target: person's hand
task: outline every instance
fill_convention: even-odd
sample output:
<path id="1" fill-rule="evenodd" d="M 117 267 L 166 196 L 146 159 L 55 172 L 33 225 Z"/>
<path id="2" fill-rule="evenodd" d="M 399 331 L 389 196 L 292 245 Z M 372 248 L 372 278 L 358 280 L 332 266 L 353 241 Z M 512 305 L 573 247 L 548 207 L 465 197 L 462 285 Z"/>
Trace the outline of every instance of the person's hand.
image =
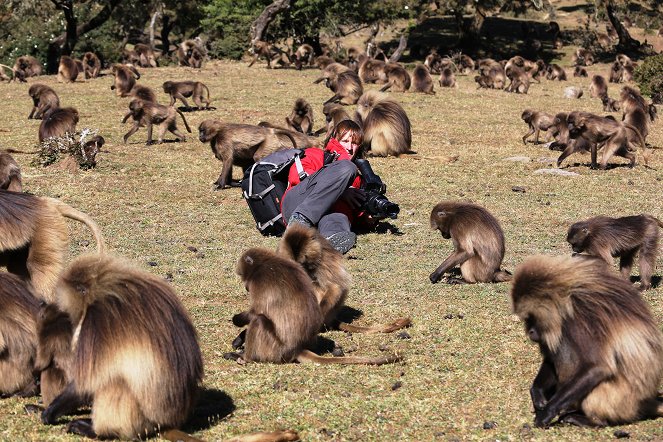
<path id="1" fill-rule="evenodd" d="M 351 208 L 356 209 L 360 207 L 365 200 L 365 192 L 359 188 L 350 187 L 345 190 L 341 196 L 341 199 L 347 203 Z"/>

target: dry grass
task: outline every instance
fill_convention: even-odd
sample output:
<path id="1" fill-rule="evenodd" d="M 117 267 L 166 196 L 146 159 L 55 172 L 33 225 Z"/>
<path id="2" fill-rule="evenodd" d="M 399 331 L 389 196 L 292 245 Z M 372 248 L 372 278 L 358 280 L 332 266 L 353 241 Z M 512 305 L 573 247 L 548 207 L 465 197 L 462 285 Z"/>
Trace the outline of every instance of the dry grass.
<path id="1" fill-rule="evenodd" d="M 653 169 L 617 167 L 606 171 L 588 170 L 589 156 L 571 156 L 566 167 L 580 176 L 534 175 L 536 168 L 550 167 L 557 153 L 520 141 L 526 129 L 519 116 L 525 107 L 555 111 L 585 110 L 601 113 L 600 101 L 585 97 L 576 101 L 562 99 L 562 89 L 572 83 L 588 87 L 588 79 L 533 84 L 527 96 L 477 89 L 471 77 L 459 77 L 458 89 L 437 90 L 437 95 L 392 94 L 405 107 L 413 126 L 413 149 L 428 157 L 457 153 L 459 160 L 452 164 L 410 159 L 373 159 L 372 166 L 388 185 L 388 197 L 401 205 L 401 217 L 392 223 L 399 233 L 363 234 L 346 262 L 355 282 L 347 304 L 364 312 L 359 325 L 405 315 L 414 318 L 409 340 L 394 335 L 363 336 L 332 332 L 324 334 L 352 354 L 377 356 L 383 348 L 404 355 L 405 363 L 381 367 L 339 367 L 304 365 L 238 365 L 221 357 L 237 333 L 229 318 L 248 304 L 244 288 L 234 273 L 234 264 L 242 250 L 252 246 L 276 247 L 277 239 L 260 237 L 238 189 L 211 190 L 221 168 L 208 148 L 191 135 L 189 142 L 146 147 L 144 129 L 123 146 L 120 139 L 129 127 L 119 124 L 129 100 L 115 97 L 109 89 L 109 77 L 67 85 L 56 84 L 54 76 L 37 79 L 56 88 L 64 106 L 76 106 L 82 115 L 78 128 L 95 127 L 108 141 L 95 170 L 73 174 L 56 168 L 31 168 L 29 155 L 15 155 L 22 167 L 27 192 L 57 197 L 93 216 L 101 226 L 112 251 L 134 261 L 138 267 L 169 278 L 193 317 L 205 356 L 205 389 L 222 391 L 233 399 L 234 412 L 228 415 L 206 394 L 198 417 L 218 413 L 222 419 L 190 429 L 203 439 L 214 440 L 259 429 L 294 428 L 307 440 L 415 441 L 469 439 L 593 440 L 611 438 L 615 428 L 597 430 L 557 427 L 545 431 L 531 428 L 533 417 L 528 390 L 540 362 L 537 348 L 527 341 L 521 325 L 510 316 L 509 284 L 483 284 L 463 286 L 431 285 L 427 276 L 451 250 L 451 244 L 429 230 L 428 219 L 432 206 L 442 199 L 466 199 L 485 206 L 501 221 L 508 245 L 504 266 L 511 271 L 531 253 L 569 254 L 565 238 L 567 226 L 578 219 L 600 214 L 617 216 L 647 212 L 663 219 L 661 208 L 663 156 L 659 150 L 652 158 Z M 140 83 L 153 87 L 165 102 L 160 86 L 164 80 L 199 79 L 208 84 L 218 110 L 185 114 L 193 128 L 208 117 L 235 122 L 281 121 L 300 95 L 314 104 L 319 127 L 322 102 L 332 94 L 321 85 L 312 85 L 319 71 L 267 70 L 262 63 L 250 69 L 244 63 L 212 62 L 201 71 L 178 68 L 144 69 Z M 30 107 L 27 84 L 0 84 L 3 105 L 2 148 L 31 149 L 37 140 L 38 121 L 25 120 Z M 64 434 L 64 426 L 44 427 L 36 416 L 26 416 L 22 406 L 34 400 L 1 400 L 0 440 L 72 440 Z M 621 427 L 637 439 L 663 439 L 661 420 Z M 88 251 L 89 232 L 71 222 L 71 256 Z M 663 323 L 662 288 L 645 293 L 658 322 Z M 663 147 L 663 128 L 658 121 L 648 139 L 651 144 Z M 526 163 L 503 161 L 519 154 L 533 159 Z M 590 74 L 608 72 L 606 65 L 589 67 Z M 483 430 L 485 421 L 496 421 L 496 429 Z M 523 186 L 526 193 L 512 192 L 513 186 Z M 611 84 L 610 95 L 616 96 L 619 88 Z M 656 275 L 662 275 L 662 256 Z"/>

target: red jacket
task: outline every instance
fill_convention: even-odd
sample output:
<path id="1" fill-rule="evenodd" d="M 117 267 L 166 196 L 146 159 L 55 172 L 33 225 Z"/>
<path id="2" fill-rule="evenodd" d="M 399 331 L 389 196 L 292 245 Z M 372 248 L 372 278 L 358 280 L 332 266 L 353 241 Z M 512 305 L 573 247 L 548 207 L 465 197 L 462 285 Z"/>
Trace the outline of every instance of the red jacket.
<path id="1" fill-rule="evenodd" d="M 305 156 L 300 160 L 304 171 L 310 176 L 322 168 L 324 164 L 324 151 L 317 148 L 309 148 L 305 150 Z M 331 208 L 330 212 L 337 212 L 345 214 L 348 218 L 351 224 L 365 213 L 357 209 L 353 210 L 345 201 L 338 200 Z M 351 158 L 338 141 L 332 138 L 324 149 L 336 153 L 340 156 L 334 161 L 351 161 Z M 289 170 L 288 183 L 288 187 L 283 196 L 282 201 L 289 190 L 300 183 L 297 167 L 294 163 Z M 360 188 L 361 184 L 361 178 L 358 174 L 350 187 Z"/>

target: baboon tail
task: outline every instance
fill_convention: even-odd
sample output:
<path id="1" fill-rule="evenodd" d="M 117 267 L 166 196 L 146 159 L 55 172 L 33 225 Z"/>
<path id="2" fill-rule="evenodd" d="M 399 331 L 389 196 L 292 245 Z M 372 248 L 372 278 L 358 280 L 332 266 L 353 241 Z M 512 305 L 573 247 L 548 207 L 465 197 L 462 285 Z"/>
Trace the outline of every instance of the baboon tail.
<path id="1" fill-rule="evenodd" d="M 358 326 L 350 324 L 341 321 L 338 326 L 339 330 L 354 333 L 389 333 L 407 327 L 411 325 L 411 318 L 400 318 L 390 323 L 368 326 Z"/>
<path id="2" fill-rule="evenodd" d="M 163 432 L 159 435 L 164 439 L 169 440 L 173 442 L 206 442 L 201 439 L 192 436 L 179 430 L 172 429 Z"/>
<path id="3" fill-rule="evenodd" d="M 323 364 L 343 364 L 366 365 L 381 365 L 393 363 L 401 361 L 402 357 L 394 355 L 383 357 L 377 357 L 373 358 L 369 357 L 323 357 L 304 349 L 296 358 L 297 361 L 301 363 L 308 362 Z"/>
<path id="4" fill-rule="evenodd" d="M 191 130 L 191 129 L 188 124 L 183 113 L 178 109 L 177 110 L 177 111 L 181 117 L 186 128 L 189 133 L 193 132 Z"/>
<path id="5" fill-rule="evenodd" d="M 281 442 L 296 441 L 300 440 L 298 433 L 293 430 L 280 430 L 272 432 L 261 432 L 238 436 L 226 440 L 223 442 Z"/>
<path id="6" fill-rule="evenodd" d="M 93 219 L 86 214 L 56 199 L 49 198 L 49 201 L 53 203 L 60 213 L 63 216 L 80 222 L 86 225 L 91 231 L 95 239 L 98 253 L 105 253 L 105 243 L 100 228 Z"/>
<path id="7" fill-rule="evenodd" d="M 393 86 L 393 82 L 388 82 L 378 91 L 383 92 L 384 92 L 388 90 L 389 88 Z"/>
<path id="8" fill-rule="evenodd" d="M 3 151 L 8 153 L 27 154 L 34 154 L 40 152 L 40 150 L 30 151 L 24 151 L 11 148 L 8 148 L 3 150 Z"/>
<path id="9" fill-rule="evenodd" d="M 499 270 L 494 274 L 493 278 L 493 282 L 506 282 L 511 281 L 512 277 L 512 273 L 508 271 L 504 270 Z"/>

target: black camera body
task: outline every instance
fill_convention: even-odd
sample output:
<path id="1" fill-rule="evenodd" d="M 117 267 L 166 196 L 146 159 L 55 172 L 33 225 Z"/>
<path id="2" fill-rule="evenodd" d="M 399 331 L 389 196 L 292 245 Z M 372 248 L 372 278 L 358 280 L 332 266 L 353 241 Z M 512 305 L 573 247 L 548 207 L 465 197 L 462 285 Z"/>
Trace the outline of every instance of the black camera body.
<path id="1" fill-rule="evenodd" d="M 378 175 L 374 173 L 368 160 L 362 159 L 355 159 L 354 161 L 361 175 L 362 181 L 361 189 L 364 190 L 366 198 L 361 208 L 373 217 L 382 218 L 387 218 L 396 219 L 400 210 L 399 205 L 389 201 L 385 195 L 386 189 L 386 184 L 382 181 Z"/>

